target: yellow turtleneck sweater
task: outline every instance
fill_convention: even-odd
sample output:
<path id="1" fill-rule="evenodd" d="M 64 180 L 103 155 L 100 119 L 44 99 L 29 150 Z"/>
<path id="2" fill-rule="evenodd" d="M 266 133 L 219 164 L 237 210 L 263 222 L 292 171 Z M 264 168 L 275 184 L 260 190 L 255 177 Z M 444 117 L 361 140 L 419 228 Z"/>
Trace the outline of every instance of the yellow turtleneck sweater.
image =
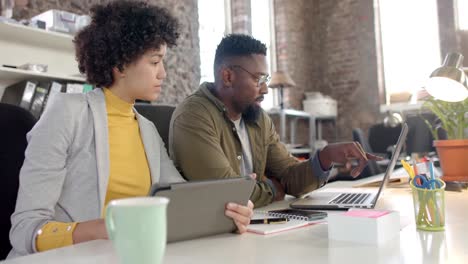
<path id="1" fill-rule="evenodd" d="M 147 195 L 151 185 L 150 173 L 143 143 L 142 142 L 139 128 L 133 108 L 133 104 L 125 102 L 115 95 L 108 89 L 104 89 L 108 120 L 108 124 L 110 163 L 110 174 L 105 202 L 106 206 L 110 200 L 123 198 Z"/>
<path id="2" fill-rule="evenodd" d="M 150 173 L 144 148 L 141 138 L 138 123 L 135 115 L 133 111 L 133 105 L 124 101 L 115 95 L 108 89 L 103 89 L 105 96 L 108 124 L 110 164 L 110 172 L 105 202 L 105 206 L 110 201 L 114 199 L 139 196 L 145 196 L 148 192 L 151 185 Z M 36 238 L 36 246 L 38 251 L 43 251 L 73 244 L 72 235 L 77 223 L 49 222 L 41 228 Z"/>

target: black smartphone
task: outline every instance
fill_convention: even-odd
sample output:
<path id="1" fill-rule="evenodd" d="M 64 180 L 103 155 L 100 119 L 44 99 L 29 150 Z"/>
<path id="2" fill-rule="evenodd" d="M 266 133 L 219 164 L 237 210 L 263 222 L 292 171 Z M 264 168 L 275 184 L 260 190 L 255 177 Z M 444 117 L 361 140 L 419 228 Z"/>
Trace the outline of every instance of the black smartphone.
<path id="1" fill-rule="evenodd" d="M 307 217 L 309 221 L 322 219 L 326 217 L 328 213 L 321 211 L 308 210 L 296 209 L 283 209 L 279 210 L 272 210 L 268 211 L 269 215 L 274 216 L 282 217 L 283 216 L 292 216 Z"/>

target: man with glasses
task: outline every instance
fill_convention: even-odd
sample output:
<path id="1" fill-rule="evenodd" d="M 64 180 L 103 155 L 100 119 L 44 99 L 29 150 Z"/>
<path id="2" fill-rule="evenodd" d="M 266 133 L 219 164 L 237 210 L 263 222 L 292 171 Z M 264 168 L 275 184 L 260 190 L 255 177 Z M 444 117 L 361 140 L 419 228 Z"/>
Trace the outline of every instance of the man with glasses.
<path id="1" fill-rule="evenodd" d="M 196 180 L 250 176 L 257 179 L 257 184 L 251 197 L 256 207 L 268 204 L 275 200 L 283 199 L 285 193 L 297 196 L 321 187 L 327 180 L 329 171 L 333 162 L 349 164 L 352 159 L 359 160 L 359 166 L 351 172 L 356 177 L 365 166 L 368 159 L 378 158 L 364 152 L 360 146 L 354 142 L 329 145 L 313 156 L 310 160 L 301 162 L 290 155 L 285 146 L 281 143 L 270 118 L 260 105 L 268 91 L 267 85 L 270 80 L 266 58 L 266 45 L 248 35 L 232 34 L 223 38 L 216 51 L 214 66 L 215 83 L 203 83 L 197 91 L 182 102 L 176 109 L 172 117 L 169 136 L 170 154 L 177 167 L 187 180 Z"/>

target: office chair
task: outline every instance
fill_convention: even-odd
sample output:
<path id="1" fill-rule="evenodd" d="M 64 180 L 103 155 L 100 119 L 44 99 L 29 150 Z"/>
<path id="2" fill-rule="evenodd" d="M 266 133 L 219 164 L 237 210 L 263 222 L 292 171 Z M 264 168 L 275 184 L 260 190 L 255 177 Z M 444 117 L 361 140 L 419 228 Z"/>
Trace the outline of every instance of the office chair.
<path id="1" fill-rule="evenodd" d="M 408 116 L 406 119 L 409 129 L 407 138 L 406 151 L 408 154 L 415 153 L 426 153 L 436 151 L 432 144 L 434 139 L 429 128 L 424 120 L 428 120 L 431 124 L 435 123 L 436 119 L 435 115 L 428 113 L 422 113 L 424 114 Z"/>
<path id="2" fill-rule="evenodd" d="M 368 140 L 370 148 L 374 153 L 383 154 L 390 158 L 392 150 L 389 150 L 389 147 L 394 146 L 397 142 L 402 128 L 401 124 L 397 125 L 394 127 L 389 126 L 385 126 L 382 122 L 378 124 L 372 125 L 369 129 L 368 136 Z"/>
<path id="3" fill-rule="evenodd" d="M 26 135 L 32 128 L 35 124 L 36 120 L 32 114 L 19 106 L 1 103 L 0 104 L 0 174 L 3 186 L 0 196 L 1 205 L 0 206 L 0 259 L 5 259 L 11 248 L 9 237 L 9 233 L 11 226 L 10 218 L 15 208 L 19 183 L 19 173 L 25 158 L 24 154 L 27 144 Z"/>
<path id="4" fill-rule="evenodd" d="M 156 105 L 140 103 L 136 103 L 135 108 L 138 112 L 146 118 L 153 122 L 157 129 L 165 145 L 166 151 L 169 151 L 168 140 L 169 135 L 170 121 L 173 113 L 175 109 L 175 106 L 165 105 Z"/>

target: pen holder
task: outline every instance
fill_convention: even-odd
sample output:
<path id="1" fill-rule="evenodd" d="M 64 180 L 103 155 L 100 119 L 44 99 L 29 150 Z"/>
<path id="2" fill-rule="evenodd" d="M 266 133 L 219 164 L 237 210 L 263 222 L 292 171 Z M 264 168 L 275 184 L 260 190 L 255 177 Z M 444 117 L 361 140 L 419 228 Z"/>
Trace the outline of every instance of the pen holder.
<path id="1" fill-rule="evenodd" d="M 432 189 L 420 188 L 415 186 L 411 180 L 410 184 L 412 191 L 416 225 L 417 229 L 429 231 L 444 231 L 445 227 L 445 182 L 438 179 L 441 184 L 441 188 Z"/>

